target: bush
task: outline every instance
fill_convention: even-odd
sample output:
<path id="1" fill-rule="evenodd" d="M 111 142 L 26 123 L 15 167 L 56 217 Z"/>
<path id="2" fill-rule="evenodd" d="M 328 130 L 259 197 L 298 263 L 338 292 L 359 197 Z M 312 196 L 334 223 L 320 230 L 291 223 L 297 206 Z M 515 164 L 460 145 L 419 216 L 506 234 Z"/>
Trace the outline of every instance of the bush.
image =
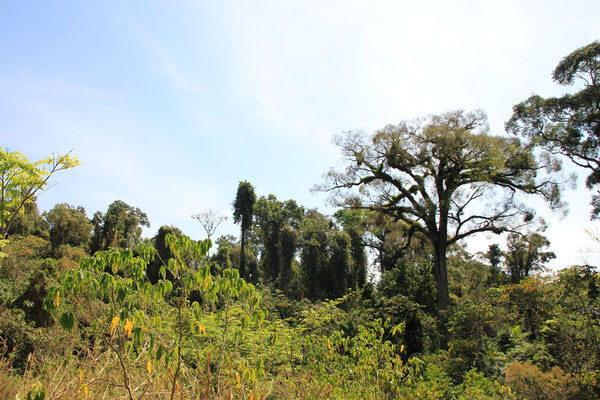
<path id="1" fill-rule="evenodd" d="M 521 397 L 533 400 L 538 399 L 543 400 L 585 398 L 585 394 L 580 392 L 576 379 L 570 374 L 566 373 L 560 368 L 555 366 L 550 372 L 544 372 L 529 361 L 522 363 L 515 361 L 508 368 L 505 373 L 506 384 L 512 389 Z"/>

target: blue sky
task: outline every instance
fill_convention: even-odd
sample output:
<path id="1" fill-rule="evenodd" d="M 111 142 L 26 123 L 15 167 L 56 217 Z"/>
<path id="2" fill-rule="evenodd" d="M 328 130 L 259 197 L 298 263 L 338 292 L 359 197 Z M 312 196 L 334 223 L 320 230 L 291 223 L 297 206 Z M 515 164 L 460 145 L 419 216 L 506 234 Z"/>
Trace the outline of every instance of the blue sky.
<path id="1" fill-rule="evenodd" d="M 47 1 L 41 2 L 7 1 L 0 3 L 0 146 L 22 152 L 31 160 L 71 149 L 84 166 L 55 175 L 55 186 L 39 197 L 40 209 L 47 210 L 60 201 L 84 206 L 90 216 L 118 198 L 147 212 L 152 226 L 144 235 L 152 236 L 162 224 L 176 225 L 193 238 L 205 236 L 201 226 L 189 216 L 208 207 L 229 215 L 239 180 L 250 180 L 259 195 L 271 194 L 328 212 L 325 195 L 309 192 L 330 167 L 340 167 L 340 155 L 331 143 L 332 135 L 358 128 L 370 132 L 391 123 L 454 109 L 483 109 L 488 115 L 492 133 L 500 134 L 514 104 L 535 92 L 544 96 L 560 95 L 566 90 L 553 84 L 550 75 L 557 62 L 571 51 L 600 38 L 600 4 L 596 1 L 475 1 L 431 2 L 306 0 L 302 1 L 129 1 Z M 598 223 L 588 222 L 590 193 L 581 187 L 566 194 L 572 208 L 567 218 L 547 215 L 550 227 L 547 234 L 558 257 L 554 267 L 584 262 L 600 263 L 585 229 L 599 230 Z M 485 248 L 492 238 L 482 237 L 471 243 L 474 250 Z M 237 234 L 238 229 L 230 221 L 216 232 Z"/>

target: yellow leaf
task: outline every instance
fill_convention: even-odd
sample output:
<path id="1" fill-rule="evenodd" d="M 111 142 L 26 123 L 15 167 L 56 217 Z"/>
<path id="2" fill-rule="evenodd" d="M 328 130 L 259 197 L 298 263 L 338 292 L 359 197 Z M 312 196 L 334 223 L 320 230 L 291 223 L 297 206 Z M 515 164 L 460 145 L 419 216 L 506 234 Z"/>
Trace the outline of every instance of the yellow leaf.
<path id="1" fill-rule="evenodd" d="M 79 382 L 82 383 L 83 383 L 83 375 L 82 371 L 79 371 Z"/>
<path id="2" fill-rule="evenodd" d="M 254 400 L 254 395 L 253 391 L 250 391 L 249 398 L 249 400 Z"/>
<path id="3" fill-rule="evenodd" d="M 112 320 L 110 326 L 110 335 L 112 336 L 117 325 L 120 319 L 120 317 L 118 316 L 114 316 Z"/>
<path id="4" fill-rule="evenodd" d="M 84 399 L 87 400 L 89 397 L 89 390 L 87 385 L 85 385 L 83 386 L 84 394 Z"/>
<path id="5" fill-rule="evenodd" d="M 402 353 L 404 350 L 405 346 L 403 345 L 401 345 L 400 352 Z"/>
<path id="6" fill-rule="evenodd" d="M 130 338 L 132 333 L 133 326 L 133 322 L 128 319 L 126 319 L 125 325 L 123 329 L 123 331 L 127 338 Z"/>
<path id="7" fill-rule="evenodd" d="M 58 307 L 59 305 L 60 291 L 57 291 L 55 299 L 55 306 Z"/>
<path id="8" fill-rule="evenodd" d="M 206 334 L 206 330 L 204 325 L 200 322 L 198 322 L 198 329 L 199 333 L 204 334 Z"/>
<path id="9" fill-rule="evenodd" d="M 150 360 L 147 363 L 147 371 L 150 376 L 152 369 L 152 364 Z"/>

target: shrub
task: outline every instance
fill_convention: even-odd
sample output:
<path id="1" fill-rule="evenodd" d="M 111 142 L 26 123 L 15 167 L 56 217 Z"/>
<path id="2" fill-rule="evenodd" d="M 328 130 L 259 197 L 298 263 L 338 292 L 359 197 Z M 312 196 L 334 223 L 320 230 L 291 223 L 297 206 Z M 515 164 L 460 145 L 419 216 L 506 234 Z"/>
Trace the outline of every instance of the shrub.
<path id="1" fill-rule="evenodd" d="M 515 361 L 508 368 L 505 373 L 506 384 L 516 392 L 519 396 L 533 400 L 538 399 L 543 400 L 564 399 L 585 398 L 578 388 L 577 381 L 571 374 L 566 373 L 560 368 L 555 366 L 550 372 L 544 372 L 529 361 L 522 363 Z"/>

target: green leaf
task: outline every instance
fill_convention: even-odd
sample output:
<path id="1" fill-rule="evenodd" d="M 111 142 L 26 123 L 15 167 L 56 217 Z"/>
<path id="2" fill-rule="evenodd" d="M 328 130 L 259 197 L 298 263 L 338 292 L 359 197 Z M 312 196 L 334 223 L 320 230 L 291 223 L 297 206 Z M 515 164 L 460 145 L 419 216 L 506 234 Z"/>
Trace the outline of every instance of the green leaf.
<path id="1" fill-rule="evenodd" d="M 66 330 L 70 331 L 73 329 L 75 320 L 73 314 L 69 311 L 62 313 L 59 318 L 59 322 L 62 328 Z"/>
<path id="2" fill-rule="evenodd" d="M 118 288 L 117 293 L 117 301 L 120 302 L 124 301 L 125 298 L 127 294 L 127 291 L 125 287 L 122 286 Z"/>
<path id="3" fill-rule="evenodd" d="M 163 355 L 165 350 L 163 346 L 161 345 L 159 345 L 156 355 L 156 359 L 157 363 L 161 359 Z"/>

